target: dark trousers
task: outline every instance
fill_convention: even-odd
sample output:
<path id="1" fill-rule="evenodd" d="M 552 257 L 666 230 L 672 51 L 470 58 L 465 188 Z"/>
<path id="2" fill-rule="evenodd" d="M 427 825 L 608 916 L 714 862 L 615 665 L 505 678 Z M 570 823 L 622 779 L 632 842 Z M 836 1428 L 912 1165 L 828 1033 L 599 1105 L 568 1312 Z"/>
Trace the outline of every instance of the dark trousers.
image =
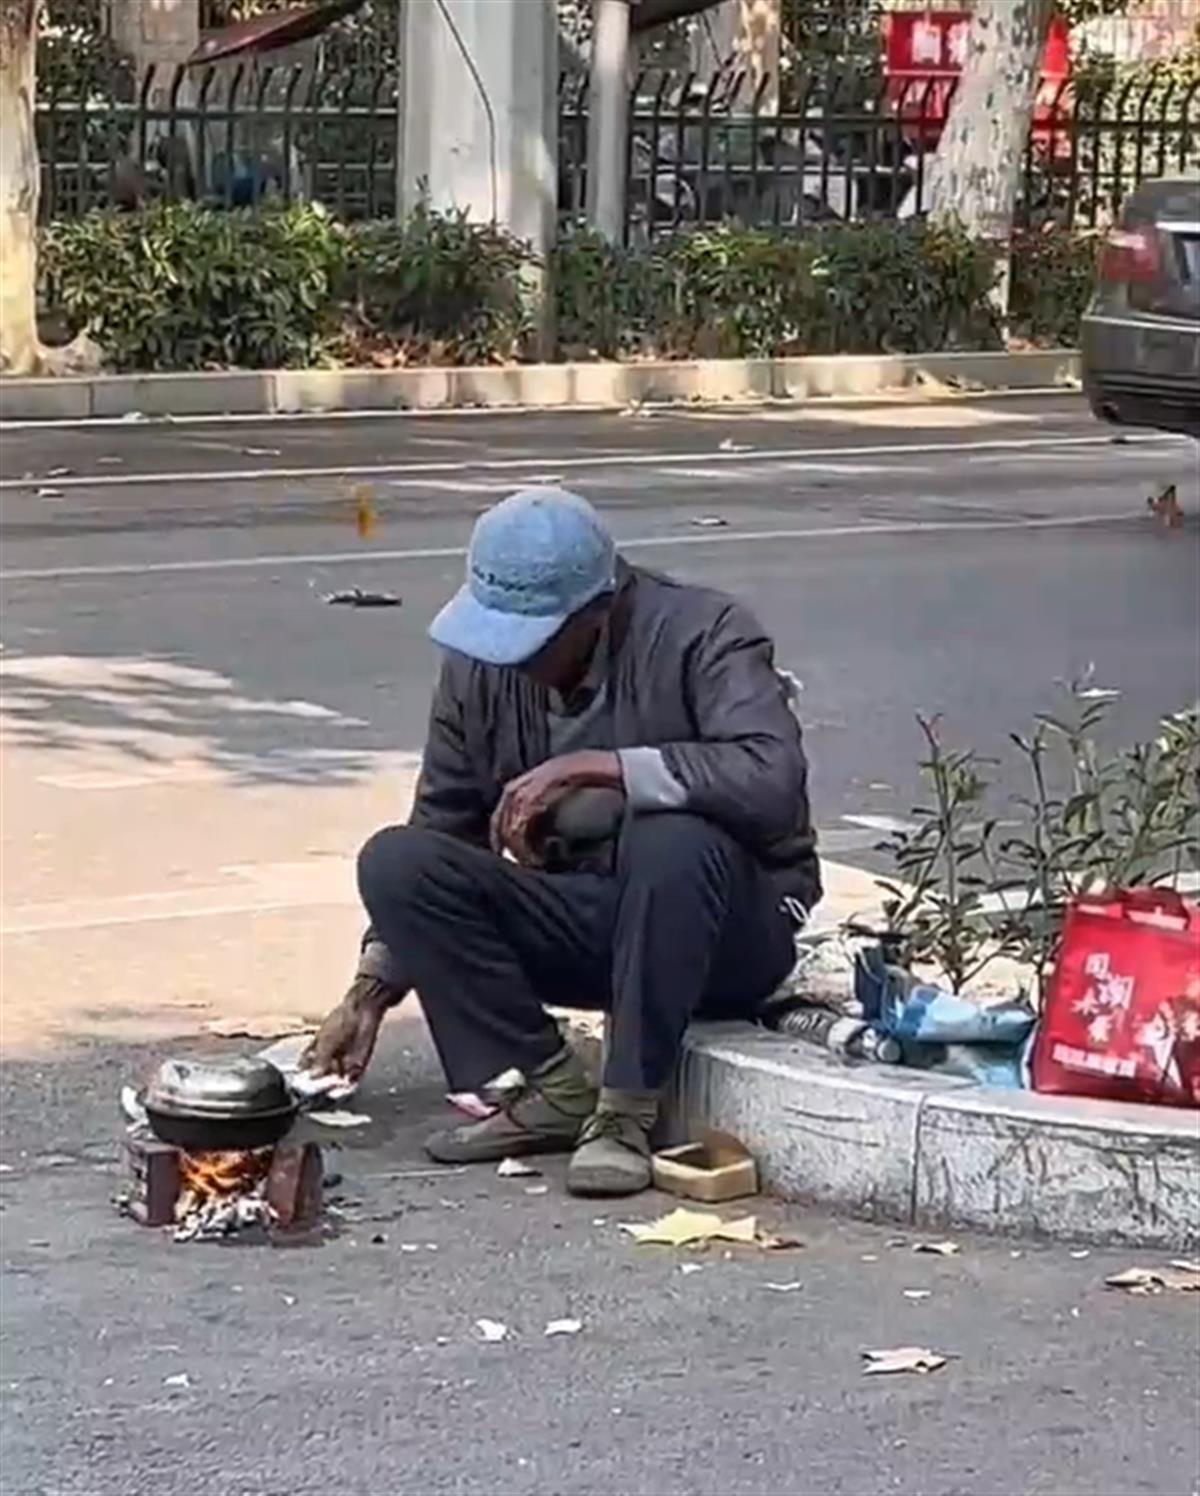
<path id="1" fill-rule="evenodd" d="M 611 1012 L 605 1085 L 624 1090 L 655 1090 L 669 1079 L 690 1017 L 745 1017 L 781 982 L 792 964 L 792 926 L 765 871 L 738 843 L 709 821 L 681 813 L 636 816 L 623 829 L 613 874 L 536 872 L 437 832 L 412 827 L 389 827 L 370 837 L 358 859 L 359 889 L 374 928 L 420 997 L 452 1089 L 475 1090 L 511 1066 L 528 1073 L 557 1053 L 561 1038 L 543 1004 Z"/>

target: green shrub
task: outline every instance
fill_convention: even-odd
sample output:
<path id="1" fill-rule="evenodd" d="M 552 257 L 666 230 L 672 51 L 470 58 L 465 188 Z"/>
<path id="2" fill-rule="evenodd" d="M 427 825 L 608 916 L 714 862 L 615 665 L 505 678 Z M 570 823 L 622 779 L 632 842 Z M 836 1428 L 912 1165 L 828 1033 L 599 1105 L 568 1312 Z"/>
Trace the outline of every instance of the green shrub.
<path id="1" fill-rule="evenodd" d="M 178 370 L 223 367 L 289 367 L 317 362 L 332 324 L 334 280 L 344 251 L 340 230 L 317 205 L 218 212 L 187 202 L 163 202 L 131 214 L 108 209 L 51 225 L 41 239 L 39 266 L 46 301 L 75 330 L 86 328 L 99 343 L 112 367 L 123 370 Z"/>
<path id="2" fill-rule="evenodd" d="M 560 346 L 565 357 L 652 354 L 663 357 L 732 356 L 756 357 L 844 352 L 911 352 L 996 346 L 998 340 L 987 296 L 995 273 L 990 256 L 957 230 L 914 224 L 832 225 L 799 236 L 792 231 L 728 224 L 690 230 L 636 249 L 615 249 L 587 231 L 573 231 L 558 242 L 553 265 Z"/>
<path id="3" fill-rule="evenodd" d="M 1080 323 L 1093 286 L 1100 235 L 1094 232 L 1069 230 L 1052 226 L 1019 234 L 1014 239 L 1010 299 L 1010 321 L 1013 334 L 1045 346 L 1069 347 L 1078 344 Z"/>
<path id="4" fill-rule="evenodd" d="M 530 325 L 523 276 L 533 257 L 523 243 L 494 226 L 468 222 L 465 212 L 440 213 L 420 205 L 405 223 L 372 222 L 355 225 L 346 230 L 346 251 L 338 294 L 348 313 L 341 349 L 359 361 L 450 363 L 482 363 L 508 361 L 518 357 Z"/>

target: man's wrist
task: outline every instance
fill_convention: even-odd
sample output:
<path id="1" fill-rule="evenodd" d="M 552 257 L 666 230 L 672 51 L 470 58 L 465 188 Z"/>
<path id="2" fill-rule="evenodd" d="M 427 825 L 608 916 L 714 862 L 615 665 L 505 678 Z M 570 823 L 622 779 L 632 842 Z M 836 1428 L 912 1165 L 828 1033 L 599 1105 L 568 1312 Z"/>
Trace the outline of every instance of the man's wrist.
<path id="1" fill-rule="evenodd" d="M 569 779 L 572 785 L 623 790 L 624 786 L 620 757 L 617 752 L 604 750 L 581 750 L 571 756 L 572 761 Z"/>

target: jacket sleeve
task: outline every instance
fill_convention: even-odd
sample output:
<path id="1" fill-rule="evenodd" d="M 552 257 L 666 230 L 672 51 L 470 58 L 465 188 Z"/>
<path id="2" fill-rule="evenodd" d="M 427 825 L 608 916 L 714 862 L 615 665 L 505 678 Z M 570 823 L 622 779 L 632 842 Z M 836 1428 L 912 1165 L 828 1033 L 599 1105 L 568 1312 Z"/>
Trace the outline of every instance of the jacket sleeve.
<path id="1" fill-rule="evenodd" d="M 446 657 L 434 693 L 422 763 L 409 825 L 440 831 L 476 845 L 487 846 L 489 817 L 479 783 L 467 753 L 462 692 L 462 670 Z"/>
<path id="2" fill-rule="evenodd" d="M 727 606 L 687 653 L 685 684 L 696 729 L 696 740 L 659 745 L 666 768 L 683 789 L 680 807 L 710 818 L 751 847 L 765 849 L 808 825 L 807 770 L 799 724 L 787 700 L 784 686 L 774 668 L 774 646 L 754 617 L 736 604 Z"/>

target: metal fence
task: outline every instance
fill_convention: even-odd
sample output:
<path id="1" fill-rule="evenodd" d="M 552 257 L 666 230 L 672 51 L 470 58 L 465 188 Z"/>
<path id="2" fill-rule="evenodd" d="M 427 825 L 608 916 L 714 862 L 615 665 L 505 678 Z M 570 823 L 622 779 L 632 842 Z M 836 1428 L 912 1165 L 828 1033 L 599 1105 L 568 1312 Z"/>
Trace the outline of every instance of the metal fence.
<path id="1" fill-rule="evenodd" d="M 390 217 L 396 202 L 397 81 L 394 68 L 269 67 L 249 64 L 149 72 L 141 81 L 85 78 L 69 95 L 48 91 L 36 104 L 44 218 L 70 217 L 112 201 L 125 205 L 163 194 L 240 207 L 271 195 L 318 199 L 343 218 Z M 701 87 L 691 75 L 643 76 L 631 90 L 626 220 L 630 237 L 643 238 L 728 219 L 801 228 L 815 222 L 884 219 L 921 214 L 928 206 L 930 162 L 952 97 L 954 83 L 870 82 L 824 73 L 789 78 L 781 108 L 769 79 L 752 89 L 744 74 L 727 73 Z M 1105 224 L 1128 191 L 1143 178 L 1200 170 L 1200 85 L 1150 77 L 1117 86 L 1061 86 L 1038 101 L 1023 165 L 1018 217 L 1023 226 L 1052 222 L 1088 227 Z M 566 221 L 581 215 L 586 193 L 586 87 L 578 75 L 567 75 L 559 94 L 559 212 Z"/>
<path id="2" fill-rule="evenodd" d="M 684 225 L 727 220 L 798 227 L 824 221 L 863 221 L 920 215 L 929 207 L 930 165 L 954 91 L 954 82 L 879 81 L 864 88 L 861 78 L 821 74 L 789 80 L 786 106 L 773 110 L 770 79 L 752 89 L 745 75 L 733 73 L 699 90 L 694 78 L 643 78 L 631 94 L 626 209 L 627 234 L 635 238 L 669 233 Z M 1023 227 L 1053 222 L 1091 228 L 1108 223 L 1130 189 L 1146 177 L 1193 174 L 1200 168 L 1200 81 L 1185 85 L 1154 77 L 1118 86 L 1076 87 L 1068 81 L 1040 95 L 1022 166 L 1017 221 Z M 560 113 L 560 209 L 578 215 L 586 193 L 586 100 L 582 86 L 574 80 L 563 88 Z"/>

